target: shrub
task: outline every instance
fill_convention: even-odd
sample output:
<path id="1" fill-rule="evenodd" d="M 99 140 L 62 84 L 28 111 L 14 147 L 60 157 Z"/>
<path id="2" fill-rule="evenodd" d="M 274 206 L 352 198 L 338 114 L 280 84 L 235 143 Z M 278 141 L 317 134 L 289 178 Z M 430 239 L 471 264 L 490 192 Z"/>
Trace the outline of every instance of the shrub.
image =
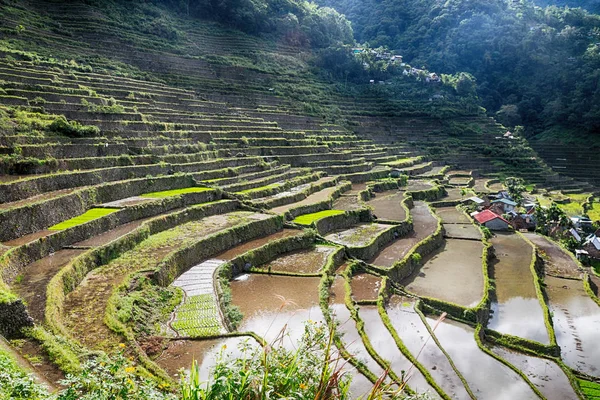
<path id="1" fill-rule="evenodd" d="M 75 121 L 69 122 L 64 116 L 60 116 L 54 120 L 47 128 L 48 131 L 54 133 L 62 135 L 69 137 L 83 137 L 96 136 L 101 132 L 97 126 L 83 125 Z"/>

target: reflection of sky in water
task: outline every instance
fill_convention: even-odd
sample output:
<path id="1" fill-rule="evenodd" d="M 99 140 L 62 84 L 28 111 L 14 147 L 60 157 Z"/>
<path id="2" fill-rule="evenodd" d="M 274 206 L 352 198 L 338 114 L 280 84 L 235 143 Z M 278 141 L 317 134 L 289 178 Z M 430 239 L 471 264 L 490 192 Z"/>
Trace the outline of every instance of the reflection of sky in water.
<path id="1" fill-rule="evenodd" d="M 500 356 L 521 370 L 542 393 L 547 399 L 568 400 L 576 400 L 579 398 L 575 393 L 566 375 L 560 367 L 555 362 L 545 359 L 529 356 L 498 347 L 493 347 L 492 351 Z"/>
<path id="2" fill-rule="evenodd" d="M 492 303 L 491 307 L 493 313 L 488 324 L 488 328 L 504 333 L 540 342 L 540 343 L 549 344 L 549 338 L 545 326 L 543 312 L 540 304 L 537 298 L 513 297 L 502 303 Z"/>
<path id="3" fill-rule="evenodd" d="M 553 320 L 557 341 L 561 348 L 562 359 L 570 366 L 585 373 L 598 377 L 600 377 L 600 347 L 598 342 L 599 338 L 600 322 L 600 307 L 586 296 L 578 296 L 570 299 L 566 304 L 565 309 L 561 308 L 551 307 L 553 314 Z"/>
<path id="4" fill-rule="evenodd" d="M 454 399 L 468 399 L 470 398 L 458 376 L 452 368 L 446 357 L 437 346 L 434 340 L 430 339 L 424 346 L 425 341 L 430 337 L 429 333 L 423 324 L 418 314 L 413 310 L 414 303 L 410 302 L 400 304 L 390 305 L 387 310 L 388 315 L 396 332 L 410 352 L 416 357 L 418 356 L 418 361 L 428 369 L 434 379 L 444 390 L 448 394 Z M 416 382 L 414 375 L 408 385 L 414 386 L 418 389 L 421 387 L 420 382 Z M 367 332 L 371 335 L 367 324 Z M 434 389 L 429 389 L 431 393 Z M 389 343 L 394 343 L 393 340 Z"/>
<path id="5" fill-rule="evenodd" d="M 459 370 L 467 380 L 472 390 L 478 399 L 508 400 L 537 399 L 536 395 L 526 383 L 513 371 L 479 349 L 474 338 L 474 330 L 453 322 L 445 321 L 440 323 L 435 332 L 442 345 L 450 355 Z M 433 326 L 437 321 L 428 318 L 429 325 Z"/>
<path id="6" fill-rule="evenodd" d="M 375 351 L 381 356 L 390 362 L 391 368 L 398 376 L 401 376 L 401 371 L 405 371 L 405 376 L 408 380 L 408 385 L 420 393 L 424 392 L 428 392 L 432 398 L 437 398 L 437 394 L 434 390 L 427 382 L 419 370 L 414 367 L 398 349 L 392 336 L 382 321 L 376 306 L 360 307 L 359 315 L 365 324 L 365 330 Z"/>

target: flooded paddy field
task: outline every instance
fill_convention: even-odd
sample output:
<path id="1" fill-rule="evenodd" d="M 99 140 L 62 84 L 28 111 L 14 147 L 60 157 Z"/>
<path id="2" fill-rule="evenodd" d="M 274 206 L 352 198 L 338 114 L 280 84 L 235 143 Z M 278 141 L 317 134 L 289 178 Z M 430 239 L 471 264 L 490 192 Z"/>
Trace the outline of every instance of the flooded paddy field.
<path id="1" fill-rule="evenodd" d="M 545 281 L 549 308 L 553 316 L 553 322 L 557 341 L 561 349 L 561 357 L 569 367 L 595 377 L 600 377 L 600 346 L 598 346 L 598 335 L 600 324 L 600 308 L 585 292 L 582 280 L 564 279 L 546 276 Z"/>
<path id="2" fill-rule="evenodd" d="M 311 205 L 319 202 L 328 200 L 331 195 L 340 188 L 337 186 L 333 186 L 314 193 L 308 196 L 304 199 L 298 202 L 292 203 L 285 205 L 273 208 L 270 210 L 278 214 L 283 214 L 293 208 L 307 205 Z"/>
<path id="3" fill-rule="evenodd" d="M 447 319 L 438 324 L 437 320 L 428 317 L 427 321 L 431 327 L 436 327 L 434 333 L 441 345 L 450 356 L 457 368 L 465 378 L 469 386 L 477 399 L 503 400 L 526 399 L 535 399 L 539 398 L 521 377 L 508 367 L 484 352 L 476 345 L 474 328 Z"/>
<path id="4" fill-rule="evenodd" d="M 382 278 L 377 276 L 364 273 L 360 273 L 352 277 L 351 284 L 352 296 L 356 301 L 360 301 L 377 300 L 377 299 L 381 285 Z"/>
<path id="5" fill-rule="evenodd" d="M 336 251 L 336 247 L 328 246 L 317 246 L 313 249 L 306 249 L 282 255 L 269 263 L 256 267 L 262 270 L 276 272 L 286 272 L 306 274 L 312 274 L 320 272 L 326 265 L 328 257 Z"/>
<path id="6" fill-rule="evenodd" d="M 438 385 L 449 395 L 454 399 L 470 399 L 469 395 L 464 385 L 459 377 L 452 367 L 448 359 L 432 339 L 426 327 L 420 317 L 414 309 L 415 303 L 415 299 L 394 295 L 390 300 L 386 310 L 394 329 L 407 348 L 430 373 Z"/>
<path id="7" fill-rule="evenodd" d="M 512 351 L 499 347 L 492 347 L 491 350 L 496 354 L 503 358 L 523 372 L 548 400 L 575 400 L 579 398 L 572 387 L 567 376 L 561 368 L 553 361 L 541 358 L 530 356 Z"/>
<path id="8" fill-rule="evenodd" d="M 385 191 L 387 192 L 376 193 L 375 197 L 367 202 L 367 205 L 373 208 L 373 215 L 382 220 L 391 221 L 403 221 L 406 217 L 406 213 L 402 204 L 404 196 L 403 192 L 393 191 Z"/>
<path id="9" fill-rule="evenodd" d="M 471 221 L 467 215 L 463 211 L 458 209 L 455 207 L 441 207 L 435 209 L 435 213 L 439 216 L 444 224 L 471 224 Z"/>
<path id="10" fill-rule="evenodd" d="M 290 335 L 285 341 L 289 346 L 296 342 L 304 330 L 303 326 L 306 321 L 323 321 L 322 311 L 319 307 L 318 286 L 321 278 L 274 276 L 259 274 L 250 274 L 231 282 L 232 299 L 234 304 L 239 307 L 244 316 L 238 331 L 253 331 L 269 342 L 275 339 L 285 327 Z"/>
<path id="11" fill-rule="evenodd" d="M 394 241 L 380 251 L 370 263 L 377 266 L 390 267 L 397 261 L 401 260 L 414 246 L 436 231 L 438 220 L 432 215 L 430 210 L 426 203 L 422 202 L 415 202 L 414 206 L 410 211 L 413 218 L 413 230 L 409 234 Z"/>
<path id="12" fill-rule="evenodd" d="M 491 277 L 495 278 L 496 294 L 492 302 L 492 309 L 493 313 L 488 324 L 489 328 L 504 333 L 536 341 L 545 344 L 549 344 L 549 338 L 544 322 L 543 310 L 536 293 L 533 276 L 530 269 L 533 252 L 532 246 L 516 234 L 504 233 L 498 233 L 491 240 L 495 250 L 496 258 L 490 262 L 491 268 Z"/>
<path id="13" fill-rule="evenodd" d="M 478 228 L 471 224 L 462 224 L 444 224 L 445 233 L 445 237 L 453 239 L 462 239 L 481 240 L 482 236 L 481 232 Z"/>
<path id="14" fill-rule="evenodd" d="M 484 280 L 482 266 L 482 257 L 483 245 L 480 241 L 453 239 L 447 239 L 441 247 L 423 260 L 423 266 L 411 276 L 401 282 L 409 292 L 422 296 L 436 298 L 467 307 L 472 307 L 478 304 L 483 296 Z"/>
<path id="15" fill-rule="evenodd" d="M 403 355 L 396 345 L 392 336 L 382 321 L 376 306 L 364 306 L 359 308 L 359 317 L 363 320 L 365 332 L 369 338 L 371 344 L 376 352 L 390 363 L 391 368 L 400 378 L 402 375 L 402 371 L 405 371 L 405 379 L 410 387 L 420 393 L 427 393 L 433 398 L 439 397 L 433 388 L 429 384 L 419 370 L 415 368 L 411 362 Z"/>

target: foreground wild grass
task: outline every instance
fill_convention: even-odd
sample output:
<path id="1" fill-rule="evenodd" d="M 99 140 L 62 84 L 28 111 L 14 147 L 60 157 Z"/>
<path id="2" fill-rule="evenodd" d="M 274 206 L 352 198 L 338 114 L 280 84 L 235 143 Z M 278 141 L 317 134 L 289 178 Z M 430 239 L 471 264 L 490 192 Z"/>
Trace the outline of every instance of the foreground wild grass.
<path id="1" fill-rule="evenodd" d="M 68 375 L 61 383 L 64 387 L 59 393 L 52 394 L 19 368 L 12 359 L 0 351 L 0 395 L 4 398 L 18 399 L 83 400 L 127 399 L 132 400 L 215 400 L 219 399 L 236 400 L 290 399 L 299 400 L 327 400 L 331 399 L 348 400 L 352 398 L 350 392 L 351 376 L 346 369 L 346 362 L 339 354 L 333 343 L 333 335 L 323 323 L 308 322 L 301 338 L 291 351 L 282 344 L 287 335 L 283 329 L 274 342 L 264 346 L 252 346 L 245 342 L 240 343 L 241 357 L 233 358 L 228 356 L 226 346 L 222 347 L 207 382 L 202 382 L 200 375 L 200 368 L 197 362 L 193 363 L 189 376 L 183 376 L 178 387 L 173 387 L 140 377 L 143 373 L 125 354 L 125 345 L 120 345 L 120 351 L 111 357 L 101 355 L 85 362 L 80 373 Z M 364 400 L 393 399 L 408 399 L 401 389 L 394 389 L 383 384 L 384 374 Z"/>
<path id="2" fill-rule="evenodd" d="M 60 223 L 50 227 L 49 230 L 54 231 L 62 230 L 76 226 L 81 225 L 88 222 L 105 216 L 118 211 L 118 209 L 112 208 L 96 208 L 89 210 L 83 214 Z"/>

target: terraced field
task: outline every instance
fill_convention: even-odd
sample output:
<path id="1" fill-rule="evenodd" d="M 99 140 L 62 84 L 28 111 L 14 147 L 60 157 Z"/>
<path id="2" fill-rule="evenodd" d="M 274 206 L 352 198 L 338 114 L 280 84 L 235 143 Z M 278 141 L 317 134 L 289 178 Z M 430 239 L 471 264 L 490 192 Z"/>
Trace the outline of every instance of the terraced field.
<path id="1" fill-rule="evenodd" d="M 600 326 L 600 309 L 585 269 L 553 242 L 534 234 L 504 234 L 488 240 L 458 205 L 470 196 L 504 189 L 498 178 L 517 173 L 544 189 L 594 188 L 562 177 L 537 158 L 524 139 L 509 142 L 495 139 L 504 128 L 486 117 L 457 109 L 452 123 L 478 127 L 457 139 L 444 119 L 428 114 L 428 101 L 398 102 L 359 85 L 352 96 L 311 72 L 307 51 L 223 28 L 216 24 L 180 18 L 181 38 L 171 43 L 113 20 L 106 10 L 89 4 L 31 0 L 16 8 L 1 5 L 0 25 L 10 38 L 0 40 L 0 331 L 9 340 L 27 368 L 52 385 L 95 352 L 117 352 L 123 342 L 128 354 L 151 377 L 173 384 L 179 371 L 198 359 L 205 380 L 221 349 L 227 348 L 232 357 L 242 356 L 237 345 L 260 346 L 287 332 L 283 345 L 291 349 L 309 320 L 336 332 L 335 344 L 352 379 L 353 398 L 366 393 L 386 370 L 385 382 L 443 399 L 580 398 L 595 392 L 600 373 L 595 334 Z M 510 166 L 489 155 L 508 151 L 518 144 L 525 149 Z M 598 208 L 579 191 L 571 192 L 574 208 Z M 239 66 L 216 57 L 239 54 Z M 12 33 L 17 22 L 28 26 L 23 33 Z M 272 69 L 259 63 L 257 57 L 272 60 Z M 51 29 L 41 11 L 58 24 Z M 21 327 L 35 327 L 22 337 Z M 35 15 L 42 22 L 28 24 Z"/>

